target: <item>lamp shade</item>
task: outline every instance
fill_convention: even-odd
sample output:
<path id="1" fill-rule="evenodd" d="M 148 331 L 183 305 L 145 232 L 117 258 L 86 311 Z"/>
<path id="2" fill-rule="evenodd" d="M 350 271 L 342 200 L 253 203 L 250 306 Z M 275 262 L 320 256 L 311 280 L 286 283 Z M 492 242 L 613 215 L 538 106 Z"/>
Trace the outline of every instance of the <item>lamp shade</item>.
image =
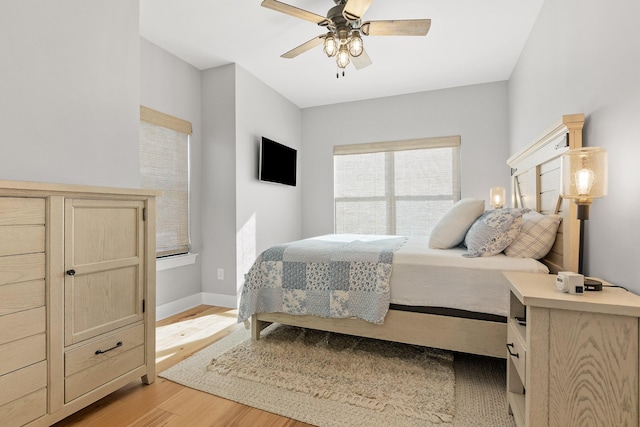
<path id="1" fill-rule="evenodd" d="M 497 186 L 491 188 L 490 193 L 490 205 L 497 209 L 501 208 L 505 205 L 506 195 L 506 188 Z"/>
<path id="2" fill-rule="evenodd" d="M 608 187 L 607 179 L 608 169 L 607 153 L 605 149 L 598 147 L 586 147 L 582 148 L 570 150 L 561 156 L 561 197 L 568 199 L 573 199 L 579 204 L 587 204 L 591 203 L 593 199 L 603 197 L 607 195 Z"/>

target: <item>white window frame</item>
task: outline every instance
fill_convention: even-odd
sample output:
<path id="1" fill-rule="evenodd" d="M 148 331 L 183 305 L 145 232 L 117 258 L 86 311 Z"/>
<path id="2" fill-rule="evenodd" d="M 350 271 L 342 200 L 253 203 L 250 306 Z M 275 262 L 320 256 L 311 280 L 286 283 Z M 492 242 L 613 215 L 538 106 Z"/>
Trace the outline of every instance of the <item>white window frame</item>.
<path id="1" fill-rule="evenodd" d="M 339 202 L 364 200 L 371 201 L 382 201 L 387 202 L 386 225 L 387 234 L 396 234 L 396 203 L 403 200 L 431 201 L 436 200 L 451 200 L 452 204 L 460 200 L 461 195 L 460 184 L 460 156 L 461 136 L 447 136 L 442 137 L 414 139 L 394 141 L 356 144 L 334 146 L 334 157 L 338 156 L 360 154 L 385 153 L 385 196 L 359 197 L 334 197 L 334 232 L 337 232 L 338 217 L 337 206 Z M 395 196 L 394 179 L 394 153 L 399 151 L 432 149 L 434 148 L 450 148 L 454 150 L 452 157 L 452 194 L 448 195 L 400 196 Z"/>

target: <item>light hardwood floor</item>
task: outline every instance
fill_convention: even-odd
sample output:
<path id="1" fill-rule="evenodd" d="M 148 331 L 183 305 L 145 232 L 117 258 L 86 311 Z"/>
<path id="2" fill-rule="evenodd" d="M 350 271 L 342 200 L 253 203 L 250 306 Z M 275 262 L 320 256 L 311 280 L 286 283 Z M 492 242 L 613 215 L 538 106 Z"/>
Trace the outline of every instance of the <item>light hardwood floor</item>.
<path id="1" fill-rule="evenodd" d="M 138 381 L 128 385 L 75 414 L 55 424 L 56 427 L 67 426 L 115 427 L 162 426 L 190 427 L 205 426 L 238 426 L 301 427 L 309 425 L 182 386 L 162 378 L 158 377 L 153 385 L 145 385 Z M 157 322 L 156 365 L 159 373 L 193 354 L 199 350 L 223 338 L 241 326 L 236 323 L 237 310 L 208 306 L 200 306 L 164 320 Z"/>

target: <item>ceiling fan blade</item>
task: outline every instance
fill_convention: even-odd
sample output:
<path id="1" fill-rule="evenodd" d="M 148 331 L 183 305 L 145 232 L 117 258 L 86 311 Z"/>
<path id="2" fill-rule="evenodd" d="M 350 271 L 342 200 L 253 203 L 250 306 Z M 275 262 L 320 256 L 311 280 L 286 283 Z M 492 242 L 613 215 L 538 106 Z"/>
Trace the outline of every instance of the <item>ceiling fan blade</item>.
<path id="1" fill-rule="evenodd" d="M 261 4 L 263 7 L 267 8 L 305 20 L 318 24 L 328 20 L 326 17 L 304 10 L 276 0 L 263 0 Z"/>
<path id="2" fill-rule="evenodd" d="M 416 20 L 390 20 L 365 22 L 361 27 L 362 33 L 368 36 L 425 36 L 429 31 L 431 24 L 431 19 L 418 19 Z"/>
<path id="3" fill-rule="evenodd" d="M 289 51 L 280 56 L 283 58 L 287 58 L 289 59 L 294 58 L 303 53 L 323 43 L 324 41 L 325 35 L 321 35 L 312 39 Z"/>
<path id="4" fill-rule="evenodd" d="M 366 51 L 363 49 L 362 54 L 357 57 L 351 57 L 351 61 L 356 69 L 359 70 L 368 66 L 372 64 L 372 62 Z"/>
<path id="5" fill-rule="evenodd" d="M 370 6 L 373 0 L 348 0 L 343 10 L 343 17 L 349 21 L 356 21 L 362 18 L 364 14 Z"/>

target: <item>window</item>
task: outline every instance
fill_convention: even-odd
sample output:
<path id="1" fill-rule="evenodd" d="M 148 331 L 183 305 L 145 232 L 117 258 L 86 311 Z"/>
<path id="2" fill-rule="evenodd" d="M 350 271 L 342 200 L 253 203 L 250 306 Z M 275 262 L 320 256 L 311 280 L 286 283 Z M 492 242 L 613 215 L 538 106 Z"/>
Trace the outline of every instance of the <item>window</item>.
<path id="1" fill-rule="evenodd" d="M 163 196 L 157 199 L 156 248 L 156 256 L 160 257 L 188 253 L 190 248 L 189 227 L 189 136 L 192 132 L 191 123 L 145 107 L 140 106 L 140 154 L 141 184 L 142 188 L 163 190 Z"/>
<path id="2" fill-rule="evenodd" d="M 411 236 L 427 236 L 437 221 L 460 197 L 459 158 L 460 136 L 338 146 L 334 146 L 334 185 L 335 233 L 385 234 Z"/>

